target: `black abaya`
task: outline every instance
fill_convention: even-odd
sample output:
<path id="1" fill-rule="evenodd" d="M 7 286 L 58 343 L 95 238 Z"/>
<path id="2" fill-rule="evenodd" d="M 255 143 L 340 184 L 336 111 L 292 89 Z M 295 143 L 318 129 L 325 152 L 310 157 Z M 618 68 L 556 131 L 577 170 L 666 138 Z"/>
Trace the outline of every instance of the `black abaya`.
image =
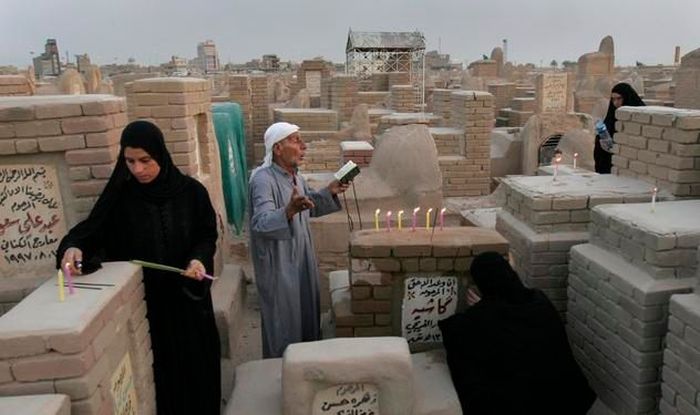
<path id="1" fill-rule="evenodd" d="M 150 127 L 141 125 L 138 140 L 125 139 L 129 125 L 122 138 L 122 152 L 110 182 L 89 217 L 71 230 L 63 239 L 56 258 L 61 259 L 67 247 L 76 247 L 82 250 L 84 263 L 94 268 L 102 261 L 122 261 L 139 259 L 186 269 L 191 259 L 199 259 L 209 273 L 213 273 L 213 260 L 217 239 L 216 216 L 205 187 L 195 180 L 180 174 L 172 163 L 162 141 L 162 134 L 158 137 Z M 220 359 L 219 338 L 214 318 L 209 280 L 198 281 L 171 272 L 143 269 L 145 294 L 154 361 L 153 366 L 156 389 L 157 414 L 220 414 Z M 145 185 L 139 183 L 129 175 L 124 163 L 123 150 L 125 146 L 143 148 L 159 163 L 162 171 L 154 183 Z M 155 142 L 141 143 L 144 128 Z"/>

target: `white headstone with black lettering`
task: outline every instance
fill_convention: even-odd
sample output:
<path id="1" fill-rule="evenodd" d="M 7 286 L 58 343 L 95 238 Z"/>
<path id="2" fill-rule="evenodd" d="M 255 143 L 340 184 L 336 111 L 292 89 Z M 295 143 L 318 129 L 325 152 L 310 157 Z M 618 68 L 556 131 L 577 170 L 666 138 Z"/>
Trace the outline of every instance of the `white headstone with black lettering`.
<path id="1" fill-rule="evenodd" d="M 0 277 L 32 275 L 52 269 L 55 262 L 56 249 L 66 230 L 65 220 L 56 171 L 52 165 L 0 165 Z"/>
<path id="2" fill-rule="evenodd" d="M 312 415 L 379 415 L 378 389 L 374 384 L 355 383 L 350 384 L 345 384 L 335 385 L 317 392 L 314 398 L 313 409 Z"/>
<path id="3" fill-rule="evenodd" d="M 458 277 L 444 276 L 435 276 L 433 277 L 406 277 L 405 282 L 404 297 L 402 307 L 402 318 L 401 323 L 402 335 L 409 344 L 434 343 L 443 341 L 437 322 L 452 315 L 456 312 L 458 300 Z"/>

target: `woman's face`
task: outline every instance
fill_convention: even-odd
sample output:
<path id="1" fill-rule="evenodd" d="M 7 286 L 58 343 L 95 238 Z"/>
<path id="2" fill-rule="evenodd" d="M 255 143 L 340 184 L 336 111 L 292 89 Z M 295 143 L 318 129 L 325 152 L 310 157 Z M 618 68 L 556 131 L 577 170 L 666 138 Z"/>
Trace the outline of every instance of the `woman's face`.
<path id="1" fill-rule="evenodd" d="M 619 108 L 624 105 L 624 101 L 622 95 L 614 92 L 612 93 L 611 94 L 611 99 L 613 104 L 615 108 Z"/>
<path id="2" fill-rule="evenodd" d="M 127 166 L 131 174 L 137 179 L 139 183 L 146 184 L 151 182 L 156 179 L 160 171 L 160 167 L 156 160 L 151 157 L 146 151 L 140 148 L 126 147 L 124 149 L 124 155 Z"/>

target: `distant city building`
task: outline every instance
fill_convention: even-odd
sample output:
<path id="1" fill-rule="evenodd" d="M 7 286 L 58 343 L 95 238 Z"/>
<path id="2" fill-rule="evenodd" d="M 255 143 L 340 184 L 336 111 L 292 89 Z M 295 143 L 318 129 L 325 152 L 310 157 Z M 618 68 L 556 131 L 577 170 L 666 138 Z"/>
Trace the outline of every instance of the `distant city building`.
<path id="1" fill-rule="evenodd" d="M 197 51 L 197 61 L 198 65 L 205 73 L 218 72 L 220 69 L 220 64 L 215 44 L 212 40 L 207 40 L 198 44 Z"/>
<path id="2" fill-rule="evenodd" d="M 170 61 L 162 65 L 162 68 L 165 74 L 169 76 L 187 76 L 189 71 L 188 70 L 188 62 L 186 58 L 176 57 L 178 56 L 172 56 Z"/>
<path id="3" fill-rule="evenodd" d="M 77 71 L 82 74 L 85 74 L 88 68 L 91 64 L 91 61 L 88 54 L 84 54 L 80 55 L 75 55 L 77 68 Z"/>
<path id="4" fill-rule="evenodd" d="M 60 75 L 61 71 L 60 55 L 59 54 L 56 39 L 47 39 L 45 46 L 45 52 L 33 59 L 33 63 L 36 77 L 41 78 L 47 76 L 56 76 Z"/>
<path id="5" fill-rule="evenodd" d="M 278 72 L 280 69 L 280 60 L 278 56 L 274 54 L 267 54 L 262 56 L 262 61 L 259 69 L 263 71 L 270 72 Z"/>

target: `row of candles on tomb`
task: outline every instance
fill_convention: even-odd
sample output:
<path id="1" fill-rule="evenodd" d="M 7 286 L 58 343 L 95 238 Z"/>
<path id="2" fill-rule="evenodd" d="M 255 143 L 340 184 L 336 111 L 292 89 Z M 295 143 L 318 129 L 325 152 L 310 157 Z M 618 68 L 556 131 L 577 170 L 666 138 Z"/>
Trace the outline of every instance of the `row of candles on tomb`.
<path id="1" fill-rule="evenodd" d="M 411 227 L 411 231 L 415 231 L 418 226 L 418 215 L 421 209 L 420 207 L 413 208 Z M 385 223 L 387 232 L 390 232 L 392 228 L 392 220 L 393 212 L 388 210 L 385 214 Z M 429 208 L 426 212 L 425 217 L 425 229 L 430 231 L 433 209 Z M 440 230 L 444 230 L 444 219 L 446 208 L 442 208 L 439 212 L 437 217 L 440 229 Z M 374 220 L 375 230 L 380 230 L 380 219 L 381 209 L 376 209 L 374 216 Z M 397 212 L 397 217 L 396 221 L 397 225 L 397 230 L 402 231 L 402 220 L 404 213 L 403 209 Z"/>

